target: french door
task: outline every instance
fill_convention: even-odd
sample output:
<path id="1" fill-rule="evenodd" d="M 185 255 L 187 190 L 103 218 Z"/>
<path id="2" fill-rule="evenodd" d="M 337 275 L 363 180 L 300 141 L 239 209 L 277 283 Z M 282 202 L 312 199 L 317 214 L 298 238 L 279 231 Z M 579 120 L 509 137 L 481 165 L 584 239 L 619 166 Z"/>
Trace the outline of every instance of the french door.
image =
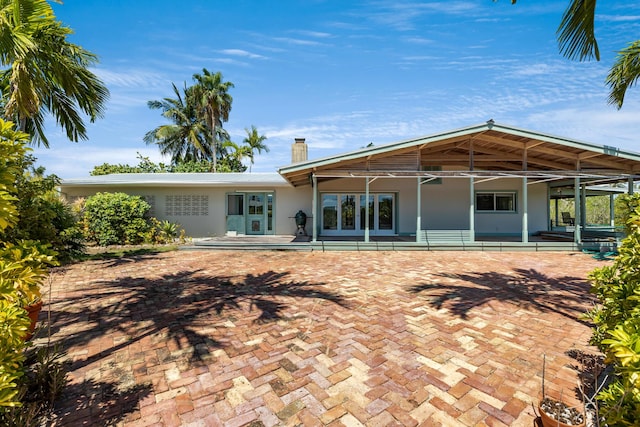
<path id="1" fill-rule="evenodd" d="M 274 193 L 269 193 L 254 192 L 256 193 L 227 193 L 226 211 L 227 232 L 235 232 L 239 234 L 251 234 L 255 235 L 274 234 Z"/>
<path id="2" fill-rule="evenodd" d="M 322 234 L 329 235 L 363 235 L 367 224 L 367 207 L 369 219 L 369 232 L 373 235 L 395 234 L 395 198 L 393 193 L 371 193 L 367 202 L 365 194 L 357 193 L 325 193 L 321 195 L 322 208 Z"/>

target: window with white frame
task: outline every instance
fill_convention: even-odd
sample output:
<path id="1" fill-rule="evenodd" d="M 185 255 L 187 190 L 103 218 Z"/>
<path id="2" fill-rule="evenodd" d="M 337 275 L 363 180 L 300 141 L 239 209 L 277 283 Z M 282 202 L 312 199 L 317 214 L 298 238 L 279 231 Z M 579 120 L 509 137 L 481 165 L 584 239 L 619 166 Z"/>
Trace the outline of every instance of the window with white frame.
<path id="1" fill-rule="evenodd" d="M 476 210 L 483 212 L 516 212 L 516 191 L 507 191 L 493 192 L 483 191 L 481 192 L 476 192 Z"/>

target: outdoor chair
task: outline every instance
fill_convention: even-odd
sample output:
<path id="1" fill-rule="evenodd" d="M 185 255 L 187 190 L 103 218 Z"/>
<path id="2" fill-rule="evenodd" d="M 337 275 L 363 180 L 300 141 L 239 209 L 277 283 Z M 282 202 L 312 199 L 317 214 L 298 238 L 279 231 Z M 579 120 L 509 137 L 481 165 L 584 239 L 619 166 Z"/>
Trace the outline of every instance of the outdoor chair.
<path id="1" fill-rule="evenodd" d="M 572 217 L 571 217 L 569 212 L 563 212 L 561 213 L 562 217 L 562 221 L 564 224 L 572 226 L 575 225 L 575 219 Z"/>

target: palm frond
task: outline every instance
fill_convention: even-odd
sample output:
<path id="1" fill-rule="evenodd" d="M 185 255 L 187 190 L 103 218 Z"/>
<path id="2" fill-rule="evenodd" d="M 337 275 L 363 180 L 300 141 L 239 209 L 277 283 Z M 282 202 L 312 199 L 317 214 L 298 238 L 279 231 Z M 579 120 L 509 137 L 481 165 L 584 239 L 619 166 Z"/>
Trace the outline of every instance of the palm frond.
<path id="1" fill-rule="evenodd" d="M 608 103 L 614 105 L 619 109 L 622 107 L 625 95 L 628 88 L 635 85 L 640 77 L 640 39 L 629 44 L 626 48 L 619 52 L 615 62 L 606 79 L 606 83 L 610 90 L 608 99 Z"/>
<path id="2" fill-rule="evenodd" d="M 560 51 L 564 57 L 571 59 L 577 59 L 581 61 L 594 58 L 599 61 L 600 57 L 597 41 L 595 35 L 595 29 L 594 25 L 596 4 L 596 0 L 573 0 L 565 11 L 557 32 L 557 37 Z"/>

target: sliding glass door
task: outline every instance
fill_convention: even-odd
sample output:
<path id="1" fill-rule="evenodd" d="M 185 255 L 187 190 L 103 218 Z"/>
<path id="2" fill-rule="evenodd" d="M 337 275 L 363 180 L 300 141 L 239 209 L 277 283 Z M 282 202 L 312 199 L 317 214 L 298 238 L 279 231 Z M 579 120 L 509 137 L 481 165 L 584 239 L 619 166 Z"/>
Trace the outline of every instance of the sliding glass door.
<path id="1" fill-rule="evenodd" d="M 365 230 L 367 211 L 369 218 L 369 231 L 371 235 L 395 234 L 395 195 L 390 193 L 371 193 L 367 204 L 366 194 L 356 193 L 322 193 L 321 198 L 321 207 L 322 211 L 321 220 L 322 234 L 329 235 L 363 235 Z"/>

